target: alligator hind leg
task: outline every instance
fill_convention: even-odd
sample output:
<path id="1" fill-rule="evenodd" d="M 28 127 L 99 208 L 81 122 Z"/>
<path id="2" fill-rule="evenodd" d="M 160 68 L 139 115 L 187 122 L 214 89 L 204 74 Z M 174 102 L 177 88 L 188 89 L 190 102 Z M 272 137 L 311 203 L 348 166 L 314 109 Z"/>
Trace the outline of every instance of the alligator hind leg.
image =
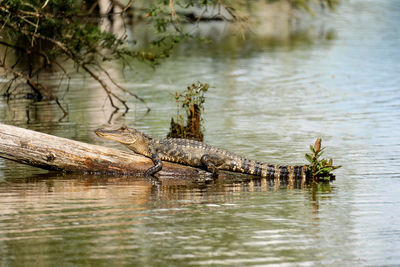
<path id="1" fill-rule="evenodd" d="M 207 154 L 206 154 L 201 157 L 201 163 L 206 167 L 208 171 L 212 173 L 213 177 L 217 177 L 218 175 L 218 169 L 216 165 L 216 162 L 214 158 Z"/>
<path id="2" fill-rule="evenodd" d="M 148 169 L 144 174 L 146 178 L 148 178 L 152 175 L 153 175 L 161 170 L 163 165 L 162 166 L 162 162 L 158 154 L 154 153 L 151 156 L 151 158 L 154 164 L 154 166 Z"/>

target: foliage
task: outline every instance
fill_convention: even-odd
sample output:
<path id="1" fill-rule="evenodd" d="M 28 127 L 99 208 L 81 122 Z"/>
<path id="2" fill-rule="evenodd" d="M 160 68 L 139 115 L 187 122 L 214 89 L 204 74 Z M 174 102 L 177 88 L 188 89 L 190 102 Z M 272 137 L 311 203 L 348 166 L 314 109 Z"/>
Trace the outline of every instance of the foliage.
<path id="1" fill-rule="evenodd" d="M 57 97 L 51 89 L 46 87 L 39 77 L 40 72 L 51 69 L 63 73 L 69 79 L 70 72 L 65 67 L 65 62 L 72 62 L 76 70 L 83 70 L 103 88 L 112 106 L 118 110 L 117 101 L 128 109 L 126 102 L 114 90 L 119 90 L 135 97 L 144 103 L 143 99 L 123 88 L 115 82 L 109 73 L 104 67 L 104 62 L 118 60 L 122 62 L 124 66 L 128 65 L 132 58 L 154 64 L 160 59 L 168 57 L 176 44 L 193 36 L 187 31 L 183 30 L 182 24 L 189 22 L 195 25 L 207 10 L 211 7 L 218 12 L 212 19 L 217 17 L 232 22 L 247 22 L 246 17 L 239 14 L 238 10 L 246 8 L 247 1 L 241 0 L 236 1 L 224 0 L 158 0 L 144 1 L 144 8 L 140 9 L 139 1 L 130 1 L 125 7 L 118 1 L 107 0 L 110 4 L 109 10 L 105 14 L 99 10 L 100 1 L 96 0 L 0 0 L 0 48 L 3 48 L 4 56 L 0 56 L 0 67 L 13 76 L 5 86 L 5 96 L 11 96 L 13 89 L 12 84 L 24 80 L 33 90 L 38 100 L 45 99 L 54 100 L 59 104 Z M 139 10 L 139 15 L 144 23 L 153 25 L 152 46 L 137 50 L 127 46 L 129 42 L 126 32 L 119 36 L 110 30 L 99 27 L 102 22 L 110 17 L 114 19 L 119 17 L 125 22 L 134 10 Z M 190 21 L 182 11 L 193 7 L 202 10 L 201 14 L 194 21 Z M 280 0 L 290 2 L 292 6 L 305 9 L 310 4 L 311 0 Z M 319 0 L 331 7 L 339 0 Z M 175 11 L 176 6 L 180 8 L 179 12 Z"/>
<path id="2" fill-rule="evenodd" d="M 315 142 L 314 146 L 310 145 L 310 149 L 312 153 L 308 154 L 307 152 L 305 155 L 306 159 L 309 161 L 310 165 L 308 165 L 308 169 L 312 175 L 313 181 L 318 181 L 322 180 L 329 181 L 335 176 L 331 172 L 336 169 L 342 166 L 334 166 L 332 158 L 328 160 L 326 159 L 320 159 L 323 153 L 324 148 L 321 148 L 321 142 L 322 142 L 321 138 L 317 138 Z"/>
<path id="3" fill-rule="evenodd" d="M 170 130 L 168 136 L 170 138 L 182 138 L 193 139 L 201 141 L 203 140 L 202 126 L 203 119 L 200 117 L 204 110 L 205 94 L 208 90 L 210 86 L 206 83 L 197 82 L 189 86 L 185 92 L 181 93 L 176 92 L 175 97 L 177 105 L 177 111 L 176 124 L 173 118 L 171 118 L 171 125 Z"/>
<path id="4" fill-rule="evenodd" d="M 301 9 L 306 11 L 309 13 L 313 14 L 313 8 L 317 3 L 318 4 L 323 8 L 327 7 L 331 10 L 334 10 L 337 5 L 339 4 L 339 0 L 284 0 L 287 1 L 293 8 L 297 9 Z M 278 0 L 269 0 L 269 2 L 276 2 L 280 0 Z"/>
<path id="5" fill-rule="evenodd" d="M 208 90 L 210 88 L 209 84 L 205 83 L 204 84 L 198 81 L 197 82 L 192 84 L 192 85 L 187 87 L 187 89 L 184 93 L 180 93 L 176 92 L 175 97 L 175 99 L 178 105 L 178 115 L 180 112 L 180 107 L 185 110 L 187 116 L 188 115 L 189 115 L 195 105 L 196 106 L 198 107 L 201 113 L 204 109 L 203 105 L 205 101 L 205 97 L 204 95 Z M 181 117 L 180 115 L 177 116 Z"/>
<path id="6" fill-rule="evenodd" d="M 57 69 L 68 75 L 67 71 L 60 62 L 71 59 L 77 69 L 81 68 L 85 71 L 103 87 L 109 98 L 113 107 L 118 108 L 114 103 L 115 98 L 127 107 L 125 102 L 114 93 L 100 76 L 103 72 L 112 80 L 107 71 L 102 68 L 101 62 L 119 58 L 124 51 L 120 49 L 125 38 L 119 38 L 109 32 L 101 31 L 97 24 L 90 20 L 90 13 L 81 7 L 86 1 L 46 1 L 43 5 L 42 1 L 3 0 L 0 7 L 1 39 L 0 44 L 6 47 L 4 58 L 0 62 L 0 66 L 12 73 L 14 77 L 7 86 L 6 95 L 11 95 L 11 84 L 19 79 L 26 80 L 35 92 L 39 100 L 43 99 L 56 100 L 59 105 L 58 99 L 52 91 L 39 81 L 32 79 L 45 69 Z M 16 58 L 6 58 L 9 49 L 16 51 Z M 21 72 L 17 69 L 22 62 L 28 65 L 21 67 Z"/>

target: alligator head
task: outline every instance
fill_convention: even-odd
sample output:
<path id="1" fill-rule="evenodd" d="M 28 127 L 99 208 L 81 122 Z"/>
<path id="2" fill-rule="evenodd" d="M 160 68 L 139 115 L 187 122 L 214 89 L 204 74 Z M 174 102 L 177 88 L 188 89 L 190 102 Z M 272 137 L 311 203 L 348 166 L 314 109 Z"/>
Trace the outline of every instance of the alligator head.
<path id="1" fill-rule="evenodd" d="M 151 138 L 140 132 L 135 129 L 126 127 L 127 126 L 123 126 L 117 130 L 113 130 L 99 129 L 95 130 L 95 133 L 100 137 L 111 140 L 116 141 L 126 146 L 130 149 L 137 153 L 147 156 L 151 156 L 149 145 Z"/>
<path id="2" fill-rule="evenodd" d="M 129 145 L 134 143 L 143 137 L 143 134 L 136 130 L 136 129 L 125 127 L 127 126 L 122 126 L 121 128 L 114 130 L 99 129 L 95 130 L 95 133 L 100 137 L 118 142 L 125 145 Z"/>

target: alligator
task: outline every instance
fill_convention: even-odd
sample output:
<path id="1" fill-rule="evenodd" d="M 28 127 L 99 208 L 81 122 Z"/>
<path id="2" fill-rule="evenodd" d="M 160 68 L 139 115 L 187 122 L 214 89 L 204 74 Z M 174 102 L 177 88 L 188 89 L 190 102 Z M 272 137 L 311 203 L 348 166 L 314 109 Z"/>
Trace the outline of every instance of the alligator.
<path id="1" fill-rule="evenodd" d="M 284 179 L 293 181 L 299 179 L 303 181 L 309 176 L 308 165 L 298 166 L 284 166 L 269 164 L 249 159 L 202 142 L 192 140 L 175 138 L 157 139 L 151 137 L 133 128 L 124 126 L 116 130 L 96 129 L 95 133 L 99 136 L 106 139 L 117 141 L 136 153 L 140 154 L 152 159 L 154 166 L 148 169 L 145 173 L 146 177 L 152 176 L 161 170 L 163 165 L 162 161 L 172 162 L 186 165 L 194 167 L 204 168 L 210 172 L 216 177 L 219 170 L 223 170 L 253 175 L 263 177 L 275 178 L 279 180 Z"/>

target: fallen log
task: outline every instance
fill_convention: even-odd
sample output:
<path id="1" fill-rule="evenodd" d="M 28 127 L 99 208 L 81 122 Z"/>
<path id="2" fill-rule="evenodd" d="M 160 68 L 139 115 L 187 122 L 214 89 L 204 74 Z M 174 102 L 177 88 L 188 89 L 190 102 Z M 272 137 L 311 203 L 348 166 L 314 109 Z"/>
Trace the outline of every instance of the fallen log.
<path id="1" fill-rule="evenodd" d="M 154 165 L 151 160 L 143 156 L 136 154 L 102 146 L 89 144 L 34 131 L 0 123 L 0 157 L 47 170 L 90 173 L 117 174 L 141 174 L 149 168 Z M 198 169 L 187 166 L 165 162 L 162 170 L 160 176 L 172 175 L 198 176 Z"/>

